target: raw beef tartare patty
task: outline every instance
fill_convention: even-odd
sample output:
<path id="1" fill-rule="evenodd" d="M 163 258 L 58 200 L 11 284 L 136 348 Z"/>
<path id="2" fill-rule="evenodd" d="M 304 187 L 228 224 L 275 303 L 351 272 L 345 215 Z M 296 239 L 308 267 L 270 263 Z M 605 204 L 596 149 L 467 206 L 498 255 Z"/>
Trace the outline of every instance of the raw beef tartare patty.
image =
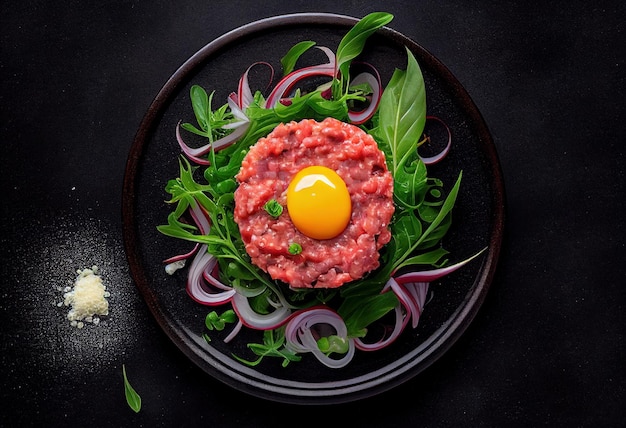
<path id="1" fill-rule="evenodd" d="M 310 119 L 280 125 L 250 148 L 236 177 L 239 185 L 235 193 L 235 209 L 234 216 L 247 251 L 253 263 L 268 273 L 273 279 L 282 281 L 294 288 L 335 288 L 362 277 L 379 266 L 379 250 L 392 238 L 388 226 L 394 211 L 393 196 L 393 179 L 386 165 L 385 156 L 372 137 L 357 127 L 332 118 L 320 122 Z M 349 223 L 342 233 L 331 239 L 316 240 L 304 235 L 294 226 L 287 209 L 287 189 L 293 177 L 301 170 L 310 166 L 323 166 L 334 170 L 345 183 L 349 193 L 352 211 Z M 279 217 L 273 217 L 263 208 L 272 198 L 285 208 Z M 289 252 L 289 245 L 298 243 L 303 250 L 295 256 Z"/>

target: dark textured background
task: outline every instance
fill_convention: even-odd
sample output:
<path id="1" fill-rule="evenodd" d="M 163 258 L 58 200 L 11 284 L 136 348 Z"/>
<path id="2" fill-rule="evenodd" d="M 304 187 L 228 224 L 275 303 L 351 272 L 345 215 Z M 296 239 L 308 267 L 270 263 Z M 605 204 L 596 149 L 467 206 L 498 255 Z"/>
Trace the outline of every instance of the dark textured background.
<path id="1" fill-rule="evenodd" d="M 393 427 L 418 426 L 626 426 L 626 333 L 626 270 L 624 182 L 625 104 L 624 4 L 619 1 L 528 2 L 466 1 L 260 1 L 205 1 L 3 2 L 0 8 L 0 189 L 2 213 L 0 241 L 0 426 L 293 426 L 304 420 L 334 426 L 334 420 L 347 418 L 352 426 Z M 332 12 L 360 17 L 377 9 L 396 14 L 390 26 L 415 40 L 446 64 L 472 96 L 491 130 L 501 161 L 507 193 L 507 226 L 501 260 L 492 289 L 473 324 L 446 355 L 420 375 L 387 393 L 354 403 L 311 408 L 267 402 L 230 389 L 194 367 L 159 329 L 130 279 L 122 244 L 121 193 L 126 157 L 136 131 L 152 99 L 172 73 L 199 48 L 229 30 L 264 17 L 293 12 Z M 76 269 L 99 264 L 117 313 L 97 329 L 71 330 L 65 321 L 60 289 L 71 283 Z M 120 365 L 124 364 L 144 403 L 140 414 L 134 414 L 125 403 Z"/>

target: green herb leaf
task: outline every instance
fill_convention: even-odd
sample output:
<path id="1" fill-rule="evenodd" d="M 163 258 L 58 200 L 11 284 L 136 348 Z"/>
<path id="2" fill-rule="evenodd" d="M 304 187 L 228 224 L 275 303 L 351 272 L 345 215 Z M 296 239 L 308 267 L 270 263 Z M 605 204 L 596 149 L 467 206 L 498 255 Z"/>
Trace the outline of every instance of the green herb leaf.
<path id="1" fill-rule="evenodd" d="M 405 248 L 399 248 L 397 251 L 400 255 L 394 258 L 393 266 L 393 270 L 397 270 L 404 266 L 408 265 L 407 260 L 416 249 L 428 247 L 423 244 L 430 241 L 431 247 L 433 242 L 439 242 L 449 226 L 450 218 L 450 214 L 455 204 L 459 189 L 462 177 L 461 171 L 453 187 L 442 205 L 438 214 L 425 231 L 416 239 L 412 239 L 410 245 Z"/>
<path id="2" fill-rule="evenodd" d="M 302 247 L 300 244 L 296 243 L 291 243 L 289 246 L 288 250 L 290 254 L 294 255 L 298 255 L 302 253 Z"/>
<path id="3" fill-rule="evenodd" d="M 264 206 L 265 211 L 271 216 L 274 218 L 278 218 L 282 213 L 283 212 L 283 208 L 277 200 L 273 199 L 270 199 Z"/>
<path id="4" fill-rule="evenodd" d="M 316 45 L 316 43 L 312 41 L 302 41 L 293 46 L 281 60 L 283 70 L 283 74 L 286 75 L 293 71 L 296 63 L 300 56 L 307 51 L 312 47 Z"/>
<path id="5" fill-rule="evenodd" d="M 122 365 L 123 371 L 123 375 L 125 395 L 128 404 L 131 409 L 137 413 L 141 410 L 141 398 L 139 395 L 130 384 L 127 378 L 126 372 L 125 365 Z"/>
<path id="6" fill-rule="evenodd" d="M 379 122 L 378 135 L 388 147 L 388 162 L 395 180 L 398 181 L 398 172 L 411 161 L 417 157 L 417 146 L 424 129 L 426 118 L 426 105 L 425 86 L 421 70 L 415 58 L 410 50 L 406 49 L 408 59 L 406 71 L 396 70 L 384 91 L 381 100 L 379 110 Z"/>
<path id="7" fill-rule="evenodd" d="M 404 264 L 405 266 L 412 265 L 427 265 L 437 267 L 443 267 L 448 260 L 440 260 L 450 252 L 442 248 L 438 248 L 428 252 L 417 255 L 409 258 L 405 260 Z"/>
<path id="8" fill-rule="evenodd" d="M 216 330 L 220 331 L 224 329 L 226 324 L 229 323 L 235 322 L 237 317 L 235 313 L 231 308 L 220 315 L 218 315 L 216 311 L 212 311 L 208 313 L 205 319 L 205 325 L 208 330 Z"/>
<path id="9" fill-rule="evenodd" d="M 180 126 L 186 130 L 195 134 L 208 138 L 211 142 L 228 134 L 232 130 L 227 130 L 222 127 L 234 120 L 234 116 L 229 112 L 227 103 L 214 111 L 212 109 L 212 100 L 215 92 L 214 91 L 209 95 L 200 85 L 193 85 L 190 89 L 190 97 L 193 109 L 199 128 L 189 123 L 184 123 Z"/>
<path id="10" fill-rule="evenodd" d="M 349 337 L 364 337 L 367 331 L 367 326 L 379 319 L 396 307 L 399 303 L 396 295 L 392 292 L 381 293 L 378 289 L 377 293 L 367 296 L 359 295 L 355 295 L 345 298 L 338 310 L 338 312 L 345 321 Z"/>
<path id="11" fill-rule="evenodd" d="M 210 130 L 209 126 L 210 108 L 209 98 L 207 93 L 200 85 L 193 85 L 190 89 L 190 96 L 193 109 L 197 122 L 202 130 L 206 133 Z"/>
<path id="12" fill-rule="evenodd" d="M 296 362 L 301 360 L 301 357 L 297 355 L 292 351 L 285 347 L 285 335 L 284 333 L 285 327 L 272 330 L 265 330 L 263 334 L 263 344 L 254 343 L 250 343 L 247 345 L 259 358 L 252 361 L 246 360 L 240 357 L 233 355 L 237 360 L 249 366 L 256 366 L 266 357 L 276 357 L 283 358 L 282 366 L 285 367 L 291 362 Z"/>
<path id="13" fill-rule="evenodd" d="M 339 99 L 346 91 L 349 80 L 349 70 L 351 61 L 359 55 L 363 50 L 366 42 L 369 37 L 380 28 L 388 23 L 393 19 L 393 15 L 385 12 L 375 12 L 367 15 L 352 27 L 341 40 L 336 53 L 336 67 L 339 72 L 340 81 L 333 85 L 333 96 Z"/>

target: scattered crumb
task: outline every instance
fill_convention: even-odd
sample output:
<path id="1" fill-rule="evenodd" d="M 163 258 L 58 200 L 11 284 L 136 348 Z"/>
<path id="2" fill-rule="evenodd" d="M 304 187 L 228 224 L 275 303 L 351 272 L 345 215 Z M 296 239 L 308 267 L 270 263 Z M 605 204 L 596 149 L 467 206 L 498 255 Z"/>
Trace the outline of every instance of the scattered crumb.
<path id="1" fill-rule="evenodd" d="M 167 274 L 172 275 L 178 270 L 184 267 L 185 265 L 185 260 L 180 260 L 168 264 L 165 266 L 165 270 Z"/>

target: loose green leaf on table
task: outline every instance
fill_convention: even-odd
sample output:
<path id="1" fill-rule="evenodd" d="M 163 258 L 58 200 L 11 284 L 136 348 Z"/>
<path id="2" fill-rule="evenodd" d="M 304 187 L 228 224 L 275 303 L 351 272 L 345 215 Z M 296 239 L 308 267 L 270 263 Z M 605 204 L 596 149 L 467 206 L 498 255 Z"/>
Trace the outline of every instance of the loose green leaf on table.
<path id="1" fill-rule="evenodd" d="M 137 413 L 141 410 L 141 398 L 131 385 L 128 380 L 126 372 L 125 365 L 122 365 L 123 371 L 123 375 L 125 395 L 128 404 L 131 409 Z"/>

